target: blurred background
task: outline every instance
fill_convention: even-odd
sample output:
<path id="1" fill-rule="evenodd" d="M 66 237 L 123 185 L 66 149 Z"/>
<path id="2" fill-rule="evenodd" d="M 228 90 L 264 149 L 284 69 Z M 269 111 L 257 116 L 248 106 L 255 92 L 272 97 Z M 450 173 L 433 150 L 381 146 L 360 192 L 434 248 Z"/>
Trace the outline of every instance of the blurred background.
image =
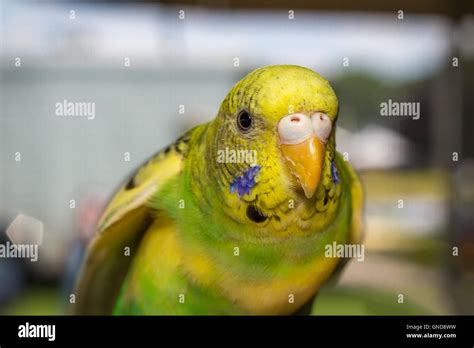
<path id="1" fill-rule="evenodd" d="M 366 252 L 364 262 L 351 261 L 337 284 L 326 285 L 313 307 L 315 314 L 474 314 L 474 141 L 473 137 L 474 37 L 473 3 L 468 1 L 336 1 L 303 1 L 233 0 L 224 2 L 183 0 L 124 3 L 57 1 L 1 1 L 0 42 L 0 244 L 31 238 L 41 240 L 38 262 L 12 258 L 0 258 L 0 314 L 65 314 L 75 275 L 95 224 L 109 196 L 136 166 L 195 124 L 212 120 L 230 87 L 254 68 L 274 64 L 296 64 L 311 68 L 330 80 L 340 100 L 337 140 L 339 151 L 348 155 L 351 163 L 359 170 L 366 192 Z M 380 104 L 388 101 L 420 103 L 420 120 L 409 117 L 381 117 Z M 65 101 L 95 103 L 95 118 L 56 116 L 56 104 Z"/>

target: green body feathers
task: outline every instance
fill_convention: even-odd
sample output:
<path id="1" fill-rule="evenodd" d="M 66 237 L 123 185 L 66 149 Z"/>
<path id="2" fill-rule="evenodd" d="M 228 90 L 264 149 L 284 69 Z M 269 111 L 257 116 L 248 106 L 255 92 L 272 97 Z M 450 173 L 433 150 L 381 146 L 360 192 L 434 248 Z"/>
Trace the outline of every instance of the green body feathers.
<path id="1" fill-rule="evenodd" d="M 290 66 L 260 68 L 237 84 L 225 100 L 215 121 L 193 129 L 171 146 L 148 161 L 120 190 L 111 202 L 99 226 L 99 233 L 90 248 L 78 285 L 78 295 L 75 313 L 83 314 L 293 314 L 310 302 L 322 284 L 330 277 L 339 260 L 324 256 L 325 245 L 334 243 L 356 243 L 360 240 L 362 223 L 362 190 L 355 173 L 335 150 L 334 128 L 325 146 L 321 179 L 313 197 L 307 199 L 281 156 L 276 128 L 279 120 L 287 114 L 289 107 L 302 112 L 313 110 L 324 112 L 335 122 L 337 110 L 337 99 L 326 81 L 309 69 Z M 225 147 L 256 151 L 260 169 L 248 194 L 238 195 L 230 189 L 235 178 L 243 175 L 249 167 L 249 163 L 217 163 L 217 152 Z M 252 128 L 243 132 L 234 122 L 243 109 L 252 116 Z M 131 246 L 129 257 L 122 251 Z"/>

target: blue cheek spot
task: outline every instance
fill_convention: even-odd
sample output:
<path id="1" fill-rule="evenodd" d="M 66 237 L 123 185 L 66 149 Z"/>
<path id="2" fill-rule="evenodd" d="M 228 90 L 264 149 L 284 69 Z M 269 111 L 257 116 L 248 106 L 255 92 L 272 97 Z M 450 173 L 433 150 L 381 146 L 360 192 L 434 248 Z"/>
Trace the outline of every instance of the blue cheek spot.
<path id="1" fill-rule="evenodd" d="M 251 167 L 245 171 L 242 175 L 235 178 L 234 179 L 230 187 L 230 193 L 238 193 L 239 197 L 241 197 L 245 194 L 250 196 L 251 189 L 256 185 L 255 178 L 258 174 L 260 172 L 261 166 L 257 165 L 252 167 Z"/>
<path id="2" fill-rule="evenodd" d="M 336 167 L 334 161 L 332 161 L 331 164 L 331 171 L 333 179 L 334 184 L 338 184 L 339 180 L 337 168 Z"/>

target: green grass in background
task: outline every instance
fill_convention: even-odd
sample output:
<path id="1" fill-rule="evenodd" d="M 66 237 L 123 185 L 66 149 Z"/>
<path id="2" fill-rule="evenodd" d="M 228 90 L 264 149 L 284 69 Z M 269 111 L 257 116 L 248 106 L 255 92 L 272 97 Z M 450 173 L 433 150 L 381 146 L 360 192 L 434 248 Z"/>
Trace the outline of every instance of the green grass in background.
<path id="1" fill-rule="evenodd" d="M 312 315 L 429 315 L 433 313 L 419 306 L 405 300 L 401 305 L 397 301 L 397 294 L 393 293 L 384 292 L 377 290 L 359 287 L 352 287 L 350 288 L 326 288 L 320 291 L 316 299 L 312 309 Z"/>
<path id="2" fill-rule="evenodd" d="M 58 315 L 65 314 L 65 307 L 60 301 L 61 298 L 59 289 L 52 287 L 38 287 L 30 287 L 0 310 L 0 315 Z"/>

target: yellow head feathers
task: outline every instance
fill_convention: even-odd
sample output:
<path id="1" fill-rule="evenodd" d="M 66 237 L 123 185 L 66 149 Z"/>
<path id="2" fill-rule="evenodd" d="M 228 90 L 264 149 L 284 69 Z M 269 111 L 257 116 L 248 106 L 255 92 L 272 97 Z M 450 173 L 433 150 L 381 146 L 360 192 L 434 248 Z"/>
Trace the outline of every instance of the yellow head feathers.
<path id="1" fill-rule="evenodd" d="M 331 172 L 331 164 L 334 159 L 334 132 L 338 109 L 338 100 L 328 81 L 312 70 L 303 67 L 288 65 L 280 65 L 261 68 L 250 73 L 234 86 L 222 103 L 216 119 L 210 124 L 207 132 L 206 149 L 208 168 L 206 174 L 217 187 L 216 194 L 225 202 L 224 206 L 228 215 L 238 222 L 263 226 L 269 223 L 270 217 L 278 217 L 276 210 L 288 210 L 284 207 L 291 200 L 299 202 L 301 206 L 311 206 L 310 210 L 314 210 L 317 190 L 324 175 Z M 276 218 L 275 223 L 284 224 Z"/>
<path id="2" fill-rule="evenodd" d="M 338 100 L 328 81 L 315 72 L 307 68 L 293 65 L 276 65 L 257 69 L 247 75 L 234 86 L 225 99 L 221 107 L 221 112 L 233 115 L 243 108 L 256 116 L 262 115 L 273 126 L 285 115 L 297 112 L 303 112 L 320 111 L 328 115 L 333 122 L 336 118 L 338 109 Z"/>

